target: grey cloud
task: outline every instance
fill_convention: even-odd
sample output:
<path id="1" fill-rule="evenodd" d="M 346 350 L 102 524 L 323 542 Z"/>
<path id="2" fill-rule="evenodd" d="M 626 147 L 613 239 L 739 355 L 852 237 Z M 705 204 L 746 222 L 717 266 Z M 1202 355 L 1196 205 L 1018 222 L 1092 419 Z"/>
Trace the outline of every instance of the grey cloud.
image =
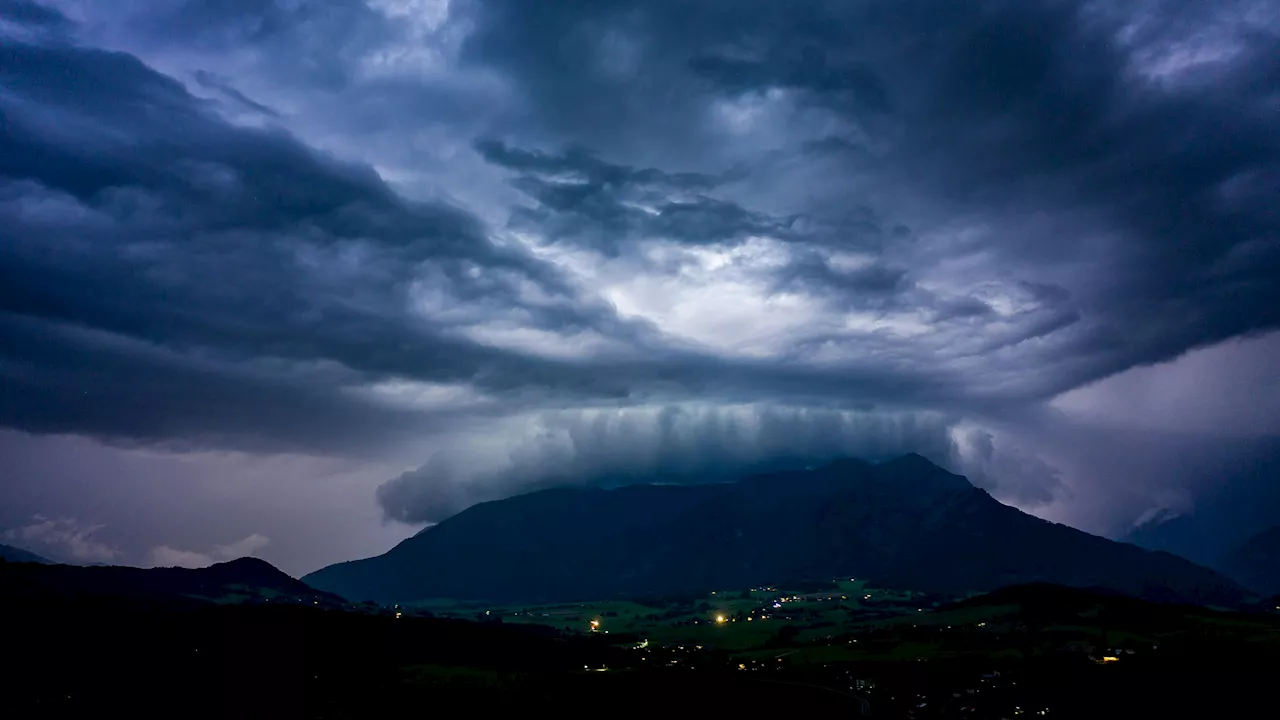
<path id="1" fill-rule="evenodd" d="M 993 474 L 992 493 L 1022 491 L 1034 504 L 1044 497 L 1057 494 L 1055 501 L 1038 508 L 1052 519 L 1110 537 L 1124 537 L 1140 519 L 1163 507 L 1200 516 L 1216 540 L 1225 544 L 1274 524 L 1280 512 L 1280 490 L 1274 481 L 1280 464 L 1280 445 L 1275 437 L 1229 437 L 1160 428 L 1100 424 L 1086 413 L 1027 411 L 988 423 L 994 433 L 997 454 L 1007 445 L 1015 454 L 1036 459 L 1055 472 L 1047 474 L 1028 467 L 1029 473 L 1013 476 Z M 970 477 L 980 477 L 980 472 L 966 468 Z M 1052 481 L 1056 475 L 1065 489 Z M 1038 477 L 1045 483 L 1029 482 Z"/>
<path id="2" fill-rule="evenodd" d="M 17 541 L 42 553 L 55 560 L 79 564 L 108 563 L 120 556 L 119 549 L 95 537 L 105 526 L 83 524 L 76 519 L 64 517 L 52 518 L 36 514 L 28 524 L 5 531 L 3 538 L 12 541 Z"/>
<path id="3" fill-rule="evenodd" d="M 0 139 L 0 195 L 5 251 L 0 257 L 0 324 L 6 336 L 6 369 L 0 376 L 5 422 L 19 428 L 155 439 L 162 435 L 277 439 L 322 446 L 344 432 L 344 415 L 362 417 L 383 432 L 405 414 L 363 406 L 337 391 L 375 379 L 401 377 L 489 384 L 498 388 L 540 383 L 573 384 L 572 372 L 529 358 L 529 374 L 518 370 L 525 358 L 467 341 L 430 316 L 415 320 L 410 311 L 413 283 L 434 276 L 436 290 L 460 304 L 472 300 L 519 313 L 525 326 L 607 327 L 609 333 L 636 332 L 600 305 L 580 304 L 557 270 L 519 251 L 492 243 L 480 223 L 457 207 L 405 200 L 387 188 L 371 169 L 325 157 L 280 131 L 228 126 L 177 83 L 124 54 L 5 39 L 0 108 L 6 120 Z M 550 299 L 531 306 L 516 298 L 526 285 L 539 288 Z M 318 378 L 298 371 L 309 363 L 327 367 Z M 253 366 L 262 358 L 276 358 L 278 368 Z M 324 422 L 329 429 L 307 439 Z"/>
<path id="4" fill-rule="evenodd" d="M 733 245 L 753 236 L 766 236 L 794 244 L 793 259 L 771 274 L 774 291 L 802 291 L 831 297 L 838 306 L 884 306 L 897 293 L 910 289 L 905 270 L 879 262 L 849 271 L 833 267 L 825 255 L 831 248 L 849 244 L 846 233 L 851 228 L 877 235 L 881 232 L 866 209 L 849 211 L 835 229 L 801 216 L 773 217 L 734 202 L 702 194 L 740 178 L 735 172 L 712 175 L 696 173 L 668 173 L 652 168 L 637 168 L 605 162 L 587 151 L 572 148 L 558 154 L 520 149 L 490 139 L 476 143 L 477 150 L 490 162 L 521 173 L 512 183 L 537 202 L 536 207 L 516 209 L 511 224 L 555 241 L 571 242 L 611 256 L 627 254 L 633 244 L 650 240 L 667 240 L 683 245 Z M 950 306 L 934 317 L 942 320 L 979 314 L 972 303 Z"/>
<path id="5" fill-rule="evenodd" d="M 998 111 L 984 99 L 982 87 L 972 93 L 976 101 L 961 93 L 967 86 L 949 69 L 956 82 L 920 82 L 928 73 L 912 74 L 884 66 L 895 56 L 885 53 L 886 38 L 899 37 L 914 43 L 911 23 L 921 19 L 909 12 L 862 4 L 847 11 L 836 5 L 810 4 L 802 6 L 791 19 L 784 20 L 766 8 L 755 14 L 739 12 L 731 21 L 720 15 L 729 5 L 708 3 L 679 18 L 680 30 L 673 33 L 656 33 L 656 27 L 677 22 L 660 7 L 641 12 L 648 20 L 619 30 L 637 41 L 642 64 L 653 77 L 669 80 L 682 95 L 675 106 L 654 101 L 650 106 L 685 131 L 699 133 L 699 121 L 681 115 L 683 101 L 703 108 L 707 99 L 696 90 L 698 79 L 688 64 L 698 57 L 691 40 L 701 37 L 714 46 L 740 45 L 749 56 L 753 37 L 773 34 L 788 37 L 804 34 L 810 39 L 790 46 L 811 49 L 800 52 L 798 58 L 775 60 L 770 48 L 786 46 L 788 42 L 769 40 L 753 62 L 781 64 L 780 68 L 747 76 L 754 81 L 775 83 L 800 71 L 813 71 L 809 80 L 786 81 L 815 94 L 848 92 L 847 80 L 826 79 L 825 70 L 838 65 L 835 50 L 826 45 L 834 35 L 821 28 L 851 25 L 830 20 L 876 20 L 879 24 L 867 22 L 881 38 L 862 49 L 867 67 L 880 74 L 889 87 L 902 82 L 904 88 L 892 109 L 898 115 L 922 108 L 940 111 L 932 115 L 916 113 L 904 127 L 905 137 L 893 139 L 905 148 L 922 148 L 913 156 L 891 151 L 887 158 L 903 160 L 904 172 L 917 172 L 921 186 L 951 188 L 949 174 L 971 166 L 980 178 L 990 179 L 987 169 L 992 161 L 1021 153 L 998 153 L 990 144 L 1007 141 L 1014 150 L 1021 150 L 1022 135 L 979 136 L 988 144 L 983 162 L 974 163 L 965 155 L 974 144 L 961 139 L 943 146 L 930 139 L 941 137 L 935 125 L 919 119 L 937 117 L 938 121 L 952 123 L 959 139 L 976 133 Z M 789 215 L 768 215 L 736 200 L 700 196 L 682 202 L 660 197 L 639 197 L 653 202 L 654 214 L 626 207 L 617 190 L 601 190 L 604 185 L 632 188 L 686 189 L 705 186 L 717 175 L 701 173 L 669 173 L 650 166 L 605 162 L 582 150 L 557 156 L 519 150 L 509 145 L 492 143 L 480 145 L 487 157 L 523 174 L 524 187 L 542 201 L 542 208 L 516 214 L 516 220 L 541 228 L 553 236 L 594 231 L 602 243 L 615 240 L 619 232 L 655 232 L 688 242 L 714 242 L 739 237 L 744 233 L 772 231 L 797 242 L 836 242 L 846 222 L 838 223 L 833 231 L 806 234 Z M 1134 356 L 1136 343 L 1118 344 L 1105 338 L 1126 335 L 1116 324 L 1127 322 L 1124 302 L 1103 302 L 1111 298 L 1063 289 L 1077 306 L 1038 321 L 1035 327 L 994 337 L 984 346 L 991 351 L 1007 348 L 1029 338 L 1043 337 L 1075 327 L 1050 379 L 1036 383 L 1048 393 L 1106 373 L 1157 350 L 1166 353 L 1197 340 L 1175 330 L 1137 334 L 1156 337 L 1144 341 L 1146 352 Z M 499 40 L 514 27 L 546 27 L 563 35 L 581 27 L 610 27 L 613 20 L 625 16 L 626 4 L 603 4 L 571 18 L 558 15 L 560 10 L 493 3 L 481 7 L 477 31 L 469 42 L 470 60 L 498 67 L 525 81 L 529 93 L 546 89 L 531 75 L 559 55 L 532 32 L 499 48 Z M 918 65 L 924 69 L 956 60 L 960 67 L 984 67 L 986 46 L 978 41 L 986 33 L 1003 36 L 995 30 L 1004 26 L 1023 27 L 1038 10 L 1014 10 L 1005 8 L 989 13 L 970 8 L 953 9 L 917 28 L 924 36 L 945 39 L 938 52 L 922 52 Z M 312 11 L 291 14 L 264 2 L 245 6 L 234 13 L 223 8 L 233 26 L 257 28 L 235 36 L 242 42 L 265 43 L 319 17 Z M 1047 28 L 1028 31 L 1037 39 L 1024 50 L 1045 55 L 1040 46 L 1054 47 L 1056 30 L 1071 38 L 1076 30 L 1071 13 L 1055 12 Z M 983 299 L 938 300 L 933 315 L 936 321 L 986 316 Z M 1006 79 L 1014 98 L 1028 95 L 1028 101 L 1014 104 L 1012 119 L 1033 124 L 1037 117 L 1031 88 L 1045 87 L 1018 75 Z M 580 72 L 561 72 L 556 76 L 569 93 L 612 88 L 613 81 L 591 75 L 590 63 L 581 63 Z M 1069 91 L 1076 86 L 1067 81 L 1096 82 L 1093 78 L 1118 76 L 1115 65 L 1078 76 L 1051 64 L 1068 62 L 1055 57 L 1030 63 L 1044 72 L 1064 72 L 1062 86 Z M 990 240 L 1015 263 L 1030 250 L 1040 253 L 1047 247 L 1070 247 L 1070 242 L 1027 242 L 1020 245 L 1011 238 L 996 236 Z M 827 285 L 851 282 L 859 290 L 893 285 L 893 264 L 882 264 L 879 276 L 851 278 L 829 277 Z M 341 218 L 324 218 L 339 237 L 382 218 L 347 211 Z M 659 124 L 653 127 L 653 137 L 669 142 L 672 154 L 678 152 L 683 142 L 667 134 L 678 129 Z M 993 192 L 989 181 L 972 183 L 966 210 L 986 210 L 975 204 L 978 192 Z M 470 300 L 491 293 L 474 283 L 460 282 L 457 292 Z M 578 173 L 585 179 L 580 183 L 554 183 L 548 177 L 558 173 Z M 799 264 L 792 267 L 793 279 L 815 282 L 804 270 L 822 267 Z M 994 53 L 1014 53 L 1020 50 L 1004 40 L 988 49 Z M 634 89 L 638 97 L 652 99 L 659 88 L 646 84 Z M 1056 174 L 1071 181 L 1070 163 L 1058 156 L 1050 157 L 1063 168 Z M 653 56 L 660 50 L 682 62 L 664 65 Z M 211 6 L 192 4 L 182 12 L 201 13 L 212 12 Z M 624 136 L 630 125 L 624 122 L 612 126 L 611 135 Z M 940 35 L 953 19 L 958 23 L 956 37 Z M 580 326 L 607 321 L 588 316 L 575 319 Z M 1008 194 L 1012 201 L 1029 200 L 1026 190 Z M 560 322 L 573 313 L 562 307 L 551 322 Z M 1251 297 L 1264 290 L 1247 284 L 1240 289 Z M 522 62 L 503 64 L 514 53 L 523 53 Z M 1042 197 L 1052 205 L 1063 200 L 1056 193 Z M 1112 286 L 1099 292 L 1122 292 L 1125 285 Z M 1063 183 L 1037 184 L 1048 190 L 1058 189 Z M 652 112 L 640 112 L 634 118 L 652 120 Z M 1255 313 L 1237 313 L 1236 325 Z M 530 19 L 526 12 L 539 16 L 530 23 L 516 22 Z M 459 275 L 466 271 L 459 266 L 450 272 Z M 551 112 L 555 103 L 539 105 Z M 686 370 L 674 369 L 674 375 L 689 374 Z M 1202 306 L 1202 299 L 1183 299 Z M 801 213 L 802 222 L 810 224 L 809 216 Z M 474 232 L 463 232 L 459 237 L 474 237 Z M 842 112 L 838 104 L 830 106 L 833 112 Z M 680 52 L 681 43 L 689 43 L 685 52 Z M 408 360 L 393 367 L 400 371 Z M 568 125 L 565 131 L 576 130 L 577 125 Z M 1045 173 L 1028 172 L 1032 178 Z M 884 28 L 902 30 L 896 34 Z M 1073 285 L 1070 278 L 1059 280 Z M 646 59 L 657 64 L 644 65 Z"/>
<path id="6" fill-rule="evenodd" d="M 360 0 L 179 0 L 159 7 L 147 0 L 122 0 L 111 4 L 109 17 L 96 8 L 84 10 L 104 24 L 127 23 L 129 36 L 152 47 L 187 50 L 196 49 L 213 54 L 239 51 L 248 47 L 282 61 L 276 71 L 292 74 L 295 80 L 334 90 L 351 84 L 355 77 L 354 60 L 365 50 L 374 47 L 395 33 L 384 17 Z M 296 55 L 289 63 L 289 54 L 306 51 L 306 61 L 300 63 Z"/>
<path id="7" fill-rule="evenodd" d="M 972 483 L 1022 508 L 1034 508 L 1061 499 L 1070 492 L 1062 477 L 1062 472 L 1038 456 L 997 440 L 994 434 L 985 430 L 976 429 L 967 431 L 961 441 L 962 450 L 958 448 L 959 463 Z"/>
<path id="8" fill-rule="evenodd" d="M 346 451 L 431 427 L 406 421 L 406 413 L 366 405 L 336 391 L 372 380 L 402 377 L 469 383 L 500 394 L 539 387 L 588 398 L 642 396 L 658 388 L 748 396 L 757 380 L 795 396 L 819 395 L 837 381 L 847 387 L 895 387 L 895 383 L 843 373 L 839 379 L 807 381 L 804 374 L 748 364 L 728 369 L 713 358 L 669 351 L 626 362 L 553 361 L 487 347 L 450 333 L 445 320 L 408 315 L 410 282 L 425 275 L 459 306 L 473 305 L 473 317 L 517 307 L 526 326 L 595 328 L 626 341 L 643 341 L 646 329 L 613 318 L 607 308 L 578 300 L 556 271 L 519 252 L 492 244 L 477 221 L 456 208 L 407 201 L 392 193 L 371 170 L 321 156 L 281 132 L 235 128 L 220 121 L 176 83 L 127 56 L 58 45 L 7 43 L 3 102 L 8 119 L 0 168 L 8 178 L 2 292 L 9 361 L 2 383 L 10 426 L 41 432 L 76 432 L 149 441 L 178 440 Z M 534 283 L 560 302 L 526 307 L 515 298 L 518 280 Z M 41 114 L 57 113 L 62 123 L 38 123 Z M 83 93 L 65 85 L 95 79 Z M 648 182 L 655 173 L 643 171 L 634 176 Z"/>
<path id="9" fill-rule="evenodd" d="M 625 243 L 654 238 L 667 239 L 690 244 L 732 243 L 752 234 L 786 234 L 793 219 L 768 217 L 732 202 L 703 194 L 730 180 L 733 174 L 671 173 L 653 168 L 639 168 L 609 163 L 578 147 L 556 154 L 516 148 L 494 140 L 480 140 L 475 147 L 487 161 L 520 173 L 511 183 L 539 203 L 534 208 L 516 211 L 512 221 L 518 226 L 531 227 L 550 238 L 579 243 L 609 254 L 618 254 Z"/>
<path id="10" fill-rule="evenodd" d="M 66 18 L 60 13 L 31 0 L 0 0 L 0 16 L 20 26 L 65 29 L 68 25 Z"/>
<path id="11" fill-rule="evenodd" d="M 1011 259 L 1035 257 L 1037 261 L 1089 262 L 1089 242 L 1070 238 L 1109 232 L 1118 244 L 1097 249 L 1114 260 L 1102 270 L 1110 282 L 1093 297 L 1085 298 L 1094 328 L 1125 333 L 1128 339 L 1116 352 L 1082 362 L 1079 370 L 1064 377 L 1064 385 L 1175 355 L 1185 349 L 1277 323 L 1275 285 L 1264 279 L 1273 269 L 1274 258 L 1224 275 L 1213 267 L 1236 248 L 1276 231 L 1276 214 L 1251 193 L 1235 203 L 1222 202 L 1222 185 L 1280 160 L 1280 145 L 1269 130 L 1262 85 L 1277 76 L 1274 32 L 1241 37 L 1242 50 L 1211 86 L 1171 89 L 1152 86 L 1133 76 L 1131 61 L 1110 38 L 1116 27 L 1092 27 L 1081 14 L 1060 8 L 1047 14 L 1019 6 L 972 23 L 932 67 L 941 88 L 928 107 L 933 117 L 947 118 L 948 143 L 922 156 L 921 174 L 942 178 L 947 192 L 969 203 L 1068 208 L 1083 224 L 1044 228 L 1044 243 L 1011 236 L 1001 244 Z M 963 79 L 984 77 L 976 87 Z M 916 147 L 929 147 L 921 135 Z"/>
<path id="12" fill-rule="evenodd" d="M 176 449 L 210 444 L 267 451 L 289 448 L 326 452 L 368 454 L 403 441 L 441 422 L 409 411 L 373 405 L 332 391 L 356 380 L 351 372 L 333 368 L 307 368 L 289 365 L 280 370 L 227 367 L 88 331 L 7 316 L 0 320 L 0 336 L 6 338 L 5 363 L 0 372 L 0 425 L 37 433 L 77 433 L 121 444 L 160 444 Z"/>
<path id="13" fill-rule="evenodd" d="M 272 118 L 279 118 L 279 113 L 271 108 L 251 99 L 238 90 L 231 86 L 224 80 L 206 71 L 197 71 L 195 78 L 199 84 L 222 94 L 242 107 Z"/>
<path id="14" fill-rule="evenodd" d="M 644 186 L 659 186 L 676 189 L 704 190 L 713 188 L 721 182 L 717 177 L 700 173 L 669 173 L 653 168 L 634 168 L 605 162 L 584 148 L 570 148 L 559 155 L 517 148 L 493 139 L 483 139 L 475 143 L 476 150 L 489 162 L 511 169 L 544 175 L 565 175 L 588 183 L 611 186 L 637 185 Z"/>
<path id="15" fill-rule="evenodd" d="M 40 433 L 81 433 L 117 441 L 376 454 L 386 445 L 555 408 L 595 409 L 693 403 L 807 406 L 815 413 L 926 411 L 999 427 L 974 477 L 1026 505 L 1093 507 L 1071 521 L 1110 531 L 1146 510 L 1162 478 L 1201 491 L 1189 472 L 1170 470 L 1183 436 L 1139 437 L 1145 461 L 1131 460 L 1107 434 L 1058 425 L 1033 412 L 1060 392 L 1205 345 L 1280 326 L 1276 113 L 1278 8 L 1271 0 L 1135 4 L 812 0 L 794 3 L 480 0 L 453 3 L 439 28 L 355 0 L 50 3 L 2 1 L 0 110 L 0 424 Z M 552 457 L 591 483 L 622 472 L 610 453 L 656 473 L 749 467 L 732 436 L 672 423 L 709 450 L 695 463 L 655 418 L 635 426 L 650 450 L 687 458 L 667 468 L 627 454 L 615 434 L 561 418 L 551 430 L 583 441 L 528 441 L 528 471 L 474 469 L 484 450 L 449 452 L 382 491 L 389 516 L 426 519 L 477 500 L 561 480 Z M 485 396 L 475 409 L 415 410 L 367 398 L 373 382 L 452 383 Z M 788 300 L 789 325 L 755 345 L 709 335 L 754 292 L 765 331 L 772 302 Z M 742 261 L 696 277 L 732 287 L 702 294 L 675 283 L 695 255 L 724 258 L 757 236 L 768 238 L 769 262 Z M 778 410 L 777 438 L 805 437 L 816 420 Z M 630 280 L 652 281 L 654 297 L 633 289 L 627 318 L 606 292 Z M 226 122 L 235 109 L 272 108 L 255 129 Z M 672 258 L 648 259 L 636 246 L 649 237 L 675 249 Z M 194 97 L 174 78 L 191 78 L 218 96 L 213 102 Z M 832 440 L 803 445 L 816 454 L 862 448 Z M 501 333 L 541 333 L 535 344 L 492 340 Z M 1063 461 L 1064 447 L 1114 464 Z M 578 334 L 609 349 L 576 350 Z M 47 8 L 55 6 L 86 22 L 78 27 Z"/>
<path id="16" fill-rule="evenodd" d="M 934 321 L 942 321 L 985 316 L 993 312 L 991 306 L 979 299 L 970 297 L 946 301 L 942 301 L 937 304 L 934 317 Z"/>
<path id="17" fill-rule="evenodd" d="M 163 545 L 153 547 L 147 554 L 147 564 L 152 567 L 170 567 L 203 568 L 218 562 L 223 562 L 249 556 L 253 556 L 269 544 L 269 538 L 260 534 L 254 533 L 236 541 L 216 546 L 208 552 L 201 552 L 179 549 Z"/>
<path id="18" fill-rule="evenodd" d="M 1046 283 L 1040 283 L 1023 281 L 1019 285 L 1031 294 L 1038 301 L 1051 305 L 1055 305 L 1069 301 L 1071 297 L 1071 292 L 1062 286 Z"/>
<path id="19" fill-rule="evenodd" d="M 884 113 L 891 109 L 889 93 L 880 77 L 867 66 L 856 62 L 831 63 L 824 48 L 807 46 L 794 58 L 792 50 L 774 51 L 762 60 L 732 58 L 721 55 L 705 55 L 694 57 L 690 62 L 693 70 L 731 92 L 740 93 L 774 87 L 798 89 L 810 92 L 819 101 L 856 112 Z"/>
<path id="20" fill-rule="evenodd" d="M 777 284 L 778 289 L 818 287 L 824 290 L 833 290 L 842 295 L 873 296 L 891 295 L 905 288 L 907 283 L 907 270 L 877 263 L 850 270 L 834 267 L 819 254 L 798 258 L 778 273 Z"/>
<path id="21" fill-rule="evenodd" d="M 872 157 L 864 145 L 848 138 L 837 135 L 828 135 L 817 139 L 801 142 L 801 152 L 822 157 L 837 157 L 841 155 L 847 155 L 859 160 L 866 160 Z"/>
<path id="22" fill-rule="evenodd" d="M 1084 3 L 1017 4 L 809 3 L 788 6 L 785 18 L 767 6 L 742 13 L 740 4 L 708 2 L 691 9 L 623 2 L 603 3 L 584 15 L 508 2 L 489 2 L 473 42 L 473 58 L 500 67 L 549 100 L 544 122 L 568 136 L 596 138 L 598 147 L 634 152 L 626 138 L 614 142 L 559 114 L 564 106 L 578 107 L 590 96 L 603 125 L 621 136 L 649 121 L 678 158 L 707 131 L 690 108 L 707 106 L 690 84 L 698 73 L 737 93 L 776 87 L 802 88 L 876 147 L 882 183 L 932 203 L 921 216 L 896 218 L 918 229 L 939 212 L 969 217 L 989 228 L 983 244 L 1009 268 L 1024 269 L 1023 282 L 1064 289 L 1050 300 L 1076 305 L 1043 325 L 1064 341 L 1050 387 L 1060 391 L 1131 366 L 1159 361 L 1194 347 L 1280 323 L 1275 289 L 1277 216 L 1266 199 L 1277 191 L 1271 168 L 1280 160 L 1269 93 L 1280 71 L 1276 25 L 1231 32 L 1232 53 L 1185 88 L 1146 79 L 1136 68 L 1153 49 L 1169 52 L 1196 28 L 1214 27 L 1253 8 L 1259 18 L 1271 2 L 1233 2 L 1230 8 L 1133 8 L 1112 12 Z M 583 24 L 613 22 L 652 57 L 683 57 L 690 64 L 680 69 L 654 59 L 646 83 L 622 85 L 564 64 L 564 50 L 549 37 L 564 37 Z M 882 107 L 893 119 L 882 122 L 840 102 L 862 79 L 875 77 L 892 101 Z M 899 197 L 886 196 L 879 211 L 893 221 Z M 528 25 L 546 28 L 548 33 L 509 34 Z M 1104 337 L 1124 338 L 1101 353 Z M 824 176 L 839 187 L 845 178 Z M 1249 262 L 1231 263 L 1246 252 Z"/>

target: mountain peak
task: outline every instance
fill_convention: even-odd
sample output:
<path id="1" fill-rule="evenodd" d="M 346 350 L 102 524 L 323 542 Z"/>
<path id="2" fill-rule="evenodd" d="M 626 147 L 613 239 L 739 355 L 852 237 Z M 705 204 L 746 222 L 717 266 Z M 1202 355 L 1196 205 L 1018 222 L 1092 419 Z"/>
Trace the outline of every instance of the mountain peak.
<path id="1" fill-rule="evenodd" d="M 923 462 L 932 465 L 934 464 L 924 456 L 915 452 L 907 452 L 895 459 L 896 461 L 905 462 Z"/>
<path id="2" fill-rule="evenodd" d="M 922 493 L 951 493 L 971 490 L 975 487 L 963 476 L 951 472 L 916 453 L 909 453 L 881 463 L 875 466 L 878 477 L 893 483 L 906 485 Z"/>
<path id="3" fill-rule="evenodd" d="M 215 564 L 209 567 L 220 567 L 228 569 L 261 571 L 268 570 L 283 574 L 283 572 L 270 563 L 259 558 L 248 556 L 238 558 Z"/>
<path id="4" fill-rule="evenodd" d="M 289 586 L 299 581 L 263 559 L 246 556 L 232 560 L 214 564 L 206 568 L 194 571 L 219 582 L 242 582 L 249 584 L 276 586 Z"/>
<path id="5" fill-rule="evenodd" d="M 910 452 L 877 464 L 881 467 L 891 467 L 909 469 L 920 471 L 945 471 L 944 469 L 924 456 L 914 452 Z"/>

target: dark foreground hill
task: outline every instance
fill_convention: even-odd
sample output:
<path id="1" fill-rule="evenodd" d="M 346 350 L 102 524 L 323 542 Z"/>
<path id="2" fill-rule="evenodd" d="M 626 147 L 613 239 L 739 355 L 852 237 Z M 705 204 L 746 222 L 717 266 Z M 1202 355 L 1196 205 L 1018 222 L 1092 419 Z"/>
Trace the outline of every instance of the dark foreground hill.
<path id="1" fill-rule="evenodd" d="M 223 604 L 200 602 L 156 602 L 113 595 L 59 594 L 45 585 L 32 592 L 29 574 L 12 575 L 15 566 L 0 564 L 0 635 L 10 659 L 2 676 L 6 717 L 83 717 L 104 714 L 132 718 L 360 718 L 412 714 L 428 707 L 503 707 L 532 701 L 543 672 L 551 683 L 569 671 L 604 665 L 612 651 L 588 642 L 547 637 L 502 626 L 323 609 L 308 603 Z"/>
<path id="2" fill-rule="evenodd" d="M 637 718 L 716 714 L 777 716 L 810 713 L 836 717 L 1010 717 L 1026 715 L 1066 718 L 1245 717 L 1269 701 L 1280 625 L 1270 614 L 1213 611 L 1047 586 L 1013 588 L 939 610 L 880 621 L 857 615 L 826 637 L 798 637 L 742 656 L 687 642 L 638 644 L 620 635 L 560 633 L 546 627 L 419 617 L 371 607 L 360 613 L 302 603 L 156 603 L 115 595 L 60 594 L 45 584 L 32 591 L 30 565 L 0 563 L 0 633 L 11 661 L 4 672 L 4 709 L 13 717 L 76 717 L 105 714 L 131 718 L 350 718 L 411 716 L 442 707 L 486 716 L 547 715 L 559 718 Z M 1101 649 L 1122 656 L 1116 664 L 1094 661 Z"/>
<path id="3" fill-rule="evenodd" d="M 915 454 L 877 465 L 847 459 L 813 470 L 754 475 L 735 483 L 695 486 L 634 486 L 616 489 L 562 489 L 543 491 L 475 506 L 405 541 L 382 556 L 330 566 L 303 578 L 310 585 L 354 599 L 400 602 L 439 597 L 510 602 L 539 602 L 646 596 L 851 575 L 882 585 L 961 595 L 1030 581 L 1105 588 L 1150 599 L 1232 605 L 1244 599 L 1244 589 L 1224 576 L 1167 553 L 1151 552 L 1039 519 L 1002 504 L 968 482 Z"/>
<path id="4" fill-rule="evenodd" d="M 207 602 L 228 603 L 284 602 L 335 605 L 346 604 L 342 598 L 317 590 L 277 569 L 265 561 L 253 558 L 242 558 L 198 569 L 172 568 L 139 568 L 116 566 L 76 566 L 49 564 L 0 563 L 0 578 L 4 581 L 6 594 L 11 596 L 108 599 L 177 604 Z"/>

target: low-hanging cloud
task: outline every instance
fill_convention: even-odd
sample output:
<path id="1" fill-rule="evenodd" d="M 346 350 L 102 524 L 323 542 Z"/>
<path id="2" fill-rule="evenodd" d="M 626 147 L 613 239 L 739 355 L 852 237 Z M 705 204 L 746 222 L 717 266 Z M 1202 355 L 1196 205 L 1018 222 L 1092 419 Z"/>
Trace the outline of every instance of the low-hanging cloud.
<path id="1" fill-rule="evenodd" d="M 27 525 L 7 530 L 4 534 L 5 539 L 16 542 L 41 554 L 46 554 L 53 559 L 75 563 L 108 563 L 119 558 L 122 553 L 114 546 L 96 536 L 106 526 L 99 524 L 85 524 L 75 518 L 65 517 L 51 518 L 36 514 Z"/>
<path id="2" fill-rule="evenodd" d="M 147 554 L 147 564 L 152 567 L 168 567 L 201 568 L 217 563 L 254 555 L 270 543 L 269 538 L 255 533 L 238 540 L 224 545 L 218 545 L 208 552 L 200 552 L 178 549 L 163 545 L 152 548 Z"/>
<path id="3" fill-rule="evenodd" d="M 972 483 L 989 491 L 1012 504 L 1025 508 L 1037 508 L 1069 495 L 1069 489 L 1063 481 L 1062 472 L 1040 457 L 1010 443 L 1010 437 L 999 441 L 993 432 L 979 428 L 967 428 L 952 434 L 955 441 L 954 456 L 956 464 L 962 468 Z"/>
<path id="4" fill-rule="evenodd" d="M 459 438 L 425 465 L 385 483 L 378 490 L 378 500 L 389 518 L 409 523 L 436 522 L 478 502 L 555 486 L 605 486 L 646 482 L 706 483 L 734 479 L 743 473 L 775 467 L 803 467 L 842 457 L 884 458 L 915 451 L 944 463 L 951 461 L 950 419 L 934 413 L 872 413 L 771 406 L 672 405 L 657 407 L 543 413 L 519 423 L 500 439 Z"/>

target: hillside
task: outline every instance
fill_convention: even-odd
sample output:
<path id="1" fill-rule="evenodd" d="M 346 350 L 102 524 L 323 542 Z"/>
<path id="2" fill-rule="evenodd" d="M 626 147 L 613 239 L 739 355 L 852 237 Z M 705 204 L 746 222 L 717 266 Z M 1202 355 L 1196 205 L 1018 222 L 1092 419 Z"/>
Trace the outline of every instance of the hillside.
<path id="1" fill-rule="evenodd" d="M 1246 587 L 1265 595 L 1280 595 L 1280 526 L 1276 526 L 1252 536 L 1232 552 L 1223 557 L 1219 564 L 1223 571 Z"/>
<path id="2" fill-rule="evenodd" d="M 382 556 L 330 566 L 305 577 L 307 584 L 354 599 L 401 602 L 430 598 L 483 599 L 498 602 L 540 602 L 639 596 L 853 575 L 887 586 L 960 594 L 1031 581 L 1104 588 L 1154 599 L 1223 604 L 1240 602 L 1245 591 L 1225 577 L 1178 557 L 1108 540 L 1039 519 L 997 502 L 983 491 L 915 454 L 877 465 L 846 459 L 817 469 L 754 475 L 735 483 L 695 486 L 635 486 L 616 489 L 561 489 L 539 492 L 475 506 L 405 541 Z"/>
<path id="3" fill-rule="evenodd" d="M 30 563 L 51 564 L 51 561 L 41 556 L 22 549 L 7 545 L 0 544 L 0 560 L 12 563 Z"/>
<path id="4" fill-rule="evenodd" d="M 1228 574 L 1228 568 L 1221 564 L 1254 536 L 1274 526 L 1280 516 L 1280 484 L 1273 481 L 1280 473 L 1280 439 L 1274 438 L 1249 442 L 1234 463 L 1212 469 L 1213 482 L 1196 500 L 1194 509 L 1183 513 L 1166 510 L 1158 513 L 1130 531 L 1122 540 L 1151 550 L 1167 551 Z"/>
<path id="5" fill-rule="evenodd" d="M 277 569 L 265 561 L 253 558 L 242 558 L 198 569 L 158 568 L 147 569 L 116 566 L 83 566 L 0 563 L 0 577 L 3 581 L 3 596 L 109 598 L 167 604 L 198 603 L 204 602 L 225 603 L 286 602 L 334 605 L 346 604 L 341 598 L 317 590 Z"/>

